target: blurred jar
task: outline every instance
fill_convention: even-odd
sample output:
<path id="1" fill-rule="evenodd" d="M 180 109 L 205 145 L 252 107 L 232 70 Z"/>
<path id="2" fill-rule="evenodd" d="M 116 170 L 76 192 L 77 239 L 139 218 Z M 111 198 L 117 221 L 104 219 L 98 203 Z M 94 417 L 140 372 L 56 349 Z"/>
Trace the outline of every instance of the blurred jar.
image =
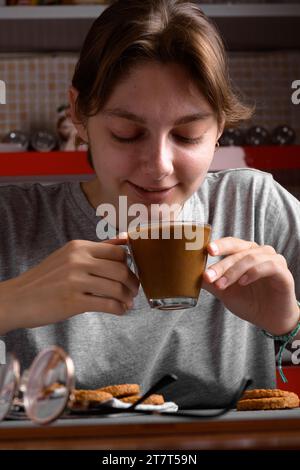
<path id="1" fill-rule="evenodd" d="M 2 142 L 5 143 L 10 144 L 14 144 L 20 147 L 24 151 L 28 150 L 29 142 L 29 136 L 25 133 L 19 130 L 12 130 L 3 137 Z"/>
<path id="2" fill-rule="evenodd" d="M 294 130 L 290 127 L 286 125 L 282 125 L 277 127 L 273 130 L 271 137 L 271 140 L 274 145 L 291 145 L 295 142 L 296 136 L 296 134 Z"/>
<path id="3" fill-rule="evenodd" d="M 246 134 L 246 144 L 250 146 L 255 146 L 266 145 L 270 143 L 270 135 L 267 129 L 261 126 L 254 126 L 250 128 L 249 128 Z"/>
<path id="4" fill-rule="evenodd" d="M 219 140 L 220 146 L 241 146 L 245 143 L 245 138 L 244 131 L 238 128 L 227 128 L 223 133 Z"/>
<path id="5" fill-rule="evenodd" d="M 49 131 L 40 130 L 32 134 L 30 142 L 32 148 L 37 151 L 42 152 L 48 152 L 54 150 L 57 146 L 57 139 L 55 135 Z"/>

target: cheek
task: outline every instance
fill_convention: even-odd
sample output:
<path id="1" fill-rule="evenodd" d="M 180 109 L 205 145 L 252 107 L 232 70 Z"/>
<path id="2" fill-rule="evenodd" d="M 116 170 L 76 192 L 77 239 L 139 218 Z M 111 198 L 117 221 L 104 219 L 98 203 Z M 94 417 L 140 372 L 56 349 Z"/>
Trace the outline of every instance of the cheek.
<path id="1" fill-rule="evenodd" d="M 213 158 L 214 153 L 214 149 L 209 146 L 204 147 L 200 147 L 196 150 L 181 152 L 177 162 L 177 168 L 181 175 L 183 175 L 189 182 L 196 181 L 200 178 L 201 179 L 206 173 L 210 165 Z"/>
<path id="2" fill-rule="evenodd" d="M 114 151 L 110 148 L 101 147 L 101 153 L 97 155 L 93 154 L 95 170 L 99 176 L 105 175 L 105 178 L 109 179 L 109 177 L 120 178 L 126 178 L 129 174 L 133 172 L 136 166 L 133 159 L 127 156 L 126 152 L 122 153 Z"/>

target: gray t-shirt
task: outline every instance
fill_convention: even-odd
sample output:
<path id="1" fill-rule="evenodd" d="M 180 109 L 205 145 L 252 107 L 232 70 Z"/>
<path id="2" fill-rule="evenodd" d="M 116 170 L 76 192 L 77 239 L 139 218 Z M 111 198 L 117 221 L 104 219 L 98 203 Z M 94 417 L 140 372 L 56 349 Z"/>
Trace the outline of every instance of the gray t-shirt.
<path id="1" fill-rule="evenodd" d="M 100 312 L 86 312 L 59 323 L 32 329 L 21 329 L 10 332 L 4 337 L 7 349 L 15 352 L 24 367 L 28 367 L 36 354 L 44 347 L 55 344 L 64 348 L 71 356 L 75 364 L 76 384 L 78 388 L 91 388 L 120 383 L 140 383 L 145 390 L 165 373 L 175 373 L 180 379 L 164 391 L 165 399 L 176 401 L 179 406 L 192 408 L 197 406 L 220 407 L 233 396 L 244 376 L 251 377 L 254 381 L 253 386 L 259 388 L 275 387 L 275 358 L 273 341 L 265 337 L 259 329 L 247 322 L 240 319 L 225 308 L 219 300 L 203 289 L 196 308 L 174 311 L 161 311 L 150 308 L 141 288 L 131 311 L 122 317 Z M 295 280 L 297 295 L 300 299 L 300 264 L 298 258 L 300 239 L 300 202 L 274 181 L 270 174 L 248 169 L 237 169 L 208 174 L 198 191 L 185 203 L 184 212 L 213 226 L 212 239 L 228 236 L 255 241 L 261 245 L 268 244 L 284 255 Z M 38 263 L 51 253 L 72 239 L 99 241 L 96 235 L 96 227 L 99 219 L 83 193 L 78 182 L 47 185 L 36 184 L 19 186 L 9 185 L 0 188 L 0 280 L 6 280 L 15 277 Z M 208 264 L 217 261 L 209 257 Z"/>

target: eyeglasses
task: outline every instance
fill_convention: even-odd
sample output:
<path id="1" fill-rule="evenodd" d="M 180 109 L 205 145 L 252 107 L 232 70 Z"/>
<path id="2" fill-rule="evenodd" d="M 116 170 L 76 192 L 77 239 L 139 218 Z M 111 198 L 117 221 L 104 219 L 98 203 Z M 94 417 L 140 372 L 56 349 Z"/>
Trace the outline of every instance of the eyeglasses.
<path id="1" fill-rule="evenodd" d="M 73 417 L 85 415 L 92 416 L 130 413 L 152 415 L 169 416 L 202 419 L 218 418 L 233 409 L 243 393 L 252 383 L 252 379 L 243 379 L 235 395 L 224 408 L 219 410 L 200 410 L 196 412 L 182 411 L 174 412 L 158 410 L 146 410 L 137 407 L 152 394 L 161 390 L 179 379 L 173 374 L 168 374 L 164 376 L 157 382 L 139 399 L 133 404 L 126 408 L 116 408 L 105 403 L 101 403 L 87 409 L 72 408 L 74 384 L 74 365 L 72 359 L 66 354 L 64 350 L 56 346 L 51 346 L 40 352 L 34 360 L 30 368 L 20 377 L 20 363 L 14 355 L 8 354 L 6 365 L 0 365 L 0 421 L 5 418 L 22 419 L 27 417 L 37 424 L 49 424 L 62 415 L 66 417 Z"/>
<path id="2" fill-rule="evenodd" d="M 25 371 L 21 379 L 20 374 L 20 364 L 17 358 L 12 354 L 8 354 L 6 364 L 0 366 L 0 421 L 9 415 L 9 413 L 24 408 L 27 416 L 34 422 L 38 424 L 47 424 L 55 420 L 65 409 L 71 392 L 74 388 L 74 365 L 72 359 L 66 354 L 64 350 L 56 346 L 52 346 L 43 350 L 37 355 L 28 371 Z M 18 413 L 14 413 L 17 418 Z"/>

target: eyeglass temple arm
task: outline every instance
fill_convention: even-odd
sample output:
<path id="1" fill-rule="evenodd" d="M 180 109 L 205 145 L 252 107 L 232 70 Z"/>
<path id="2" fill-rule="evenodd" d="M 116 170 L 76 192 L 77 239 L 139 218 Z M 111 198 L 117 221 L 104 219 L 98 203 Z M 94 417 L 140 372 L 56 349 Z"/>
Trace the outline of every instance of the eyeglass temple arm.
<path id="1" fill-rule="evenodd" d="M 227 413 L 233 408 L 235 408 L 238 401 L 241 397 L 244 392 L 254 381 L 250 378 L 244 378 L 237 392 L 232 400 L 228 404 L 228 405 L 218 412 L 212 415 L 207 415 L 206 418 L 213 418 L 221 416 Z M 181 412 L 169 412 L 161 413 L 160 411 L 148 410 L 134 410 L 142 414 L 153 414 L 169 416 L 195 418 L 200 419 L 198 418 L 202 417 L 197 414 Z M 164 382 L 164 379 L 167 383 L 167 377 L 171 376 L 165 376 L 152 387 L 149 390 L 140 400 L 130 407 L 123 411 L 133 411 L 135 407 L 141 401 L 146 399 L 146 394 L 148 398 L 148 396 L 161 388 L 160 382 Z M 170 382 L 162 386 L 167 385 L 172 382 Z"/>
<path id="2" fill-rule="evenodd" d="M 244 378 L 237 392 L 234 397 L 223 410 L 220 410 L 219 416 L 229 411 L 230 409 L 235 408 L 237 403 L 245 391 L 245 390 L 249 388 L 249 387 L 253 382 L 254 381 L 250 378 Z"/>
<path id="3" fill-rule="evenodd" d="M 139 399 L 133 404 L 128 408 L 126 410 L 127 412 L 135 409 L 135 407 L 142 403 L 145 400 L 151 395 L 156 392 L 168 386 L 172 383 L 178 380 L 178 377 L 174 374 L 168 374 L 164 376 L 157 382 Z"/>

